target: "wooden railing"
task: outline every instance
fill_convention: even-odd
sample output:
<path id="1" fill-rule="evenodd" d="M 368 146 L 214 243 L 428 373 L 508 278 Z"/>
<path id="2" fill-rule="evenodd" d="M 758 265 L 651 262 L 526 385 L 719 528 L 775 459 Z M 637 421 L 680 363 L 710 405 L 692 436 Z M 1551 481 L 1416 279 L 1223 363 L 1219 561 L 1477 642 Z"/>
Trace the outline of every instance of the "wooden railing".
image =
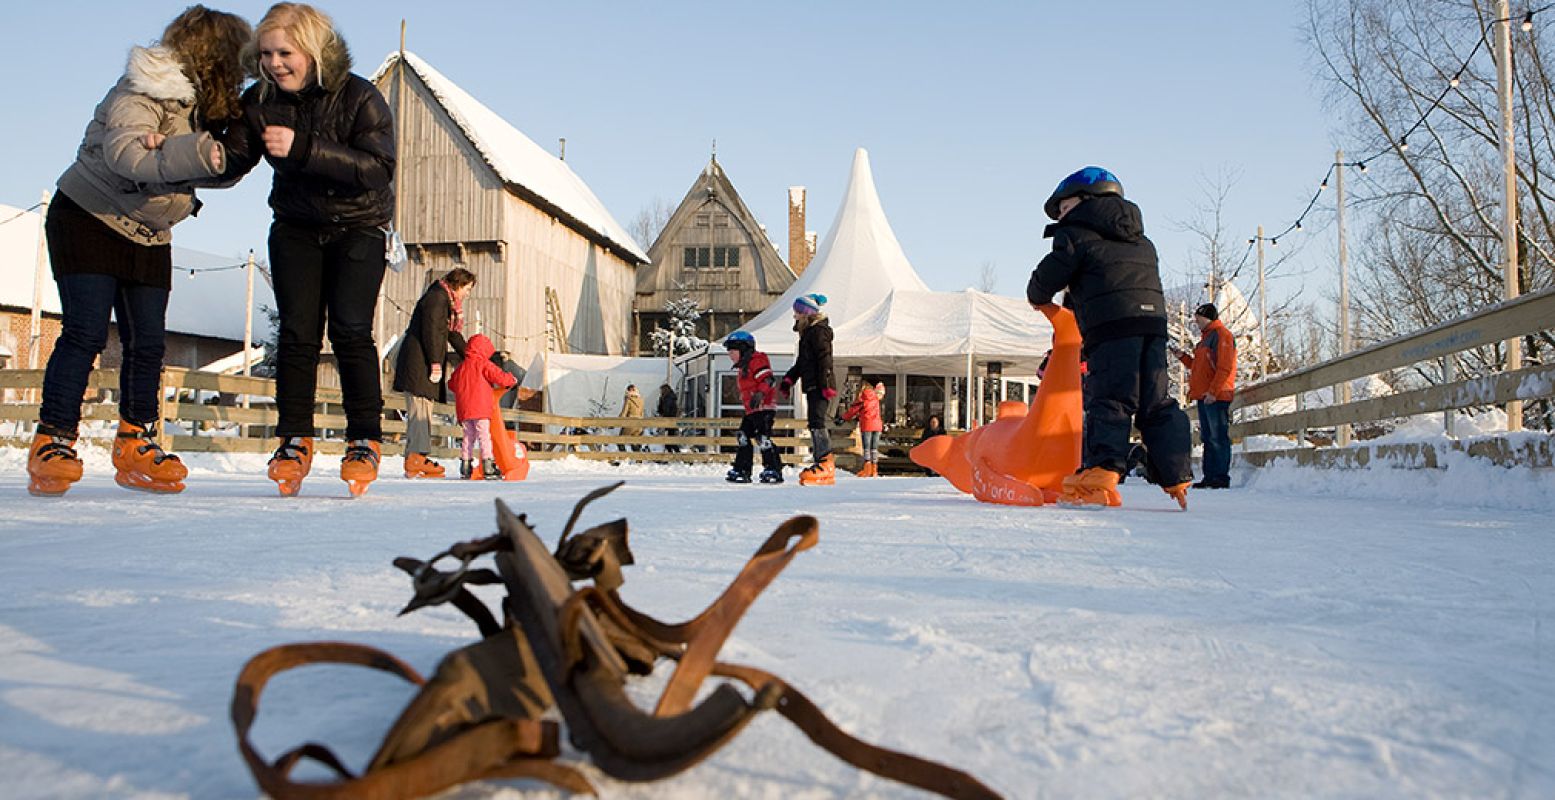
<path id="1" fill-rule="evenodd" d="M 526 445 L 531 459 L 541 460 L 572 456 L 587 459 L 618 461 L 643 460 L 685 462 L 728 461 L 737 444 L 738 418 L 656 418 L 570 417 L 523 410 L 504 410 L 501 415 L 516 427 L 515 437 Z M 208 373 L 168 367 L 162 374 L 162 412 L 164 445 L 175 452 L 268 452 L 276 446 L 272 430 L 278 420 L 272 379 Z M 0 370 L 0 390 L 13 399 L 0 404 L 0 422 L 31 422 L 37 420 L 43 370 Z M 346 422 L 339 389 L 321 389 L 317 391 L 314 422 L 321 434 L 315 439 L 318 453 L 343 453 Z M 461 432 L 452 404 L 433 405 L 434 457 L 458 458 Z M 784 451 L 784 463 L 803 463 L 810 439 L 798 433 L 806 425 L 802 419 L 775 420 L 773 442 Z M 404 397 L 396 393 L 385 395 L 383 454 L 396 455 L 402 452 Z M 95 370 L 89 378 L 88 395 L 118 391 L 118 370 Z M 83 407 L 83 421 L 117 421 L 117 403 L 89 401 Z M 214 403 L 196 401 L 204 393 L 220 400 Z M 25 444 L 22 436 L 12 436 L 8 444 Z M 95 431 L 85 426 L 83 436 L 91 439 Z M 621 427 L 638 433 L 621 434 Z M 169 423 L 178 430 L 169 434 Z"/>
<path id="2" fill-rule="evenodd" d="M 1365 423 L 1429 413 L 1555 397 L 1555 365 L 1535 365 L 1513 371 L 1469 378 L 1396 394 L 1312 408 L 1301 407 L 1304 393 L 1503 341 L 1555 329 L 1555 288 L 1524 296 L 1454 320 L 1238 389 L 1232 408 L 1235 419 L 1230 429 L 1233 440 L 1260 434 L 1290 435 L 1305 441 L 1307 430 Z M 1264 404 L 1290 397 L 1297 397 L 1296 410 L 1267 415 Z M 1266 463 L 1274 454 L 1240 454 L 1250 464 Z M 1542 466 L 1549 466 L 1549 445 L 1534 446 L 1533 452 L 1543 452 Z M 1531 463 L 1540 464 L 1541 458 L 1534 455 Z M 1315 460 L 1310 453 L 1303 460 Z"/>

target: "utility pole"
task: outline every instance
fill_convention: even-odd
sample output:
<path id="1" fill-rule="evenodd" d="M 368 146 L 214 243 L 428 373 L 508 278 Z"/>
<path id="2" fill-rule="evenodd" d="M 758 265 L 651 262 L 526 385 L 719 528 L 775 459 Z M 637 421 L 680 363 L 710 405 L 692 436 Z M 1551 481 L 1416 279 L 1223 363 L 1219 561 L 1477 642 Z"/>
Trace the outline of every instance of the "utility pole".
<path id="1" fill-rule="evenodd" d="M 1348 279 L 1348 260 L 1345 227 L 1344 160 L 1342 149 L 1337 149 L 1334 163 L 1336 186 L 1336 214 L 1338 242 L 1338 258 L 1340 274 L 1340 292 L 1338 318 L 1340 356 L 1351 352 L 1351 328 L 1349 316 L 1350 305 Z M 1346 422 L 1336 426 L 1336 444 L 1341 447 L 1348 446 L 1351 440 L 1351 428 Z M 1337 387 L 1340 404 L 1348 404 L 1351 399 L 1350 381 L 1344 381 Z"/>
<path id="2" fill-rule="evenodd" d="M 1257 253 L 1259 317 L 1258 324 L 1260 349 L 1259 354 L 1260 379 L 1266 378 L 1268 371 L 1268 355 L 1266 319 L 1265 280 L 1265 264 L 1263 228 L 1260 224 L 1257 228 Z"/>
<path id="3" fill-rule="evenodd" d="M 41 317 L 45 267 L 48 257 L 46 229 L 45 224 L 49 208 L 50 196 L 49 191 L 43 191 L 39 207 L 39 221 L 37 245 L 35 257 L 35 267 L 30 325 L 29 359 L 28 369 L 40 369 L 41 341 L 42 336 Z"/>
<path id="4" fill-rule="evenodd" d="M 254 252 L 250 248 L 246 262 L 246 293 L 245 306 L 244 351 L 242 367 L 242 375 L 246 377 L 251 376 L 251 356 L 253 329 L 253 306 L 255 261 Z"/>
<path id="5" fill-rule="evenodd" d="M 1500 110 L 1500 139 L 1503 173 L 1503 209 L 1502 234 L 1505 257 L 1504 275 L 1505 299 L 1509 301 L 1519 296 L 1520 290 L 1517 271 L 1518 261 L 1516 177 L 1516 164 L 1514 146 L 1510 33 L 1512 23 L 1508 0 L 1497 0 L 1496 42 L 1497 86 Z M 1514 337 L 1506 341 L 1506 372 L 1518 371 L 1522 366 L 1520 340 Z M 1506 407 L 1508 433 L 1522 430 L 1522 401 L 1512 399 Z"/>

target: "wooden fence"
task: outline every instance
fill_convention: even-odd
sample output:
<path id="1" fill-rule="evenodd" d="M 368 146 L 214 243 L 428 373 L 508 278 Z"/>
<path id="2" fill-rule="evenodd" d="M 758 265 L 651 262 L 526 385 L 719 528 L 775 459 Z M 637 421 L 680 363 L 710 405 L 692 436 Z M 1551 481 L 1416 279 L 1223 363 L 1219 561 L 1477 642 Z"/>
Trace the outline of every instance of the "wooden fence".
<path id="1" fill-rule="evenodd" d="M 523 410 L 502 411 L 535 461 L 571 456 L 585 459 L 690 462 L 728 461 L 737 444 L 738 418 L 662 418 L 570 417 Z M 277 421 L 273 380 L 168 368 L 162 374 L 163 444 L 174 452 L 268 452 L 276 446 L 272 430 Z M 31 422 L 37 419 L 43 370 L 0 370 L 0 390 L 16 400 L 0 404 L 0 422 Z M 343 453 L 346 421 L 338 388 L 317 390 L 315 416 L 317 452 Z M 93 399 L 118 390 L 118 370 L 96 370 L 91 374 L 83 421 L 117 421 L 118 404 Z M 434 458 L 458 458 L 461 432 L 452 404 L 436 404 L 433 424 Z M 805 420 L 777 419 L 772 441 L 783 450 L 784 463 L 804 463 L 809 439 L 799 435 Z M 402 452 L 404 397 L 396 392 L 385 396 L 383 454 L 396 455 Z M 13 435 L 9 444 L 25 444 L 25 436 Z M 849 429 L 837 431 L 843 438 L 852 433 Z M 94 434 L 88 427 L 82 435 L 90 439 Z M 639 433 L 621 434 L 622 426 Z"/>
<path id="2" fill-rule="evenodd" d="M 1236 416 L 1230 430 L 1234 440 L 1260 434 L 1287 435 L 1305 443 L 1308 429 L 1330 428 L 1437 412 L 1451 413 L 1466 408 L 1555 397 L 1555 365 L 1532 365 L 1513 371 L 1463 379 L 1396 394 L 1313 408 L 1304 408 L 1303 395 L 1314 390 L 1448 356 L 1461 351 L 1555 329 L 1555 293 L 1554 289 L 1524 296 L 1433 327 L 1384 342 L 1303 369 L 1239 388 L 1231 410 Z M 1365 463 L 1373 454 L 1327 448 L 1317 451 L 1305 449 L 1238 454 L 1245 462 L 1257 466 L 1283 459 L 1330 465 Z M 1549 467 L 1552 463 L 1550 442 L 1534 440 L 1525 442 L 1453 447 L 1477 451 L 1502 463 Z M 1267 404 L 1294 396 L 1295 410 L 1270 413 Z M 1437 459 L 1432 447 L 1417 458 L 1420 466 L 1434 466 Z M 1381 448 L 1379 454 L 1389 454 L 1389 448 Z"/>

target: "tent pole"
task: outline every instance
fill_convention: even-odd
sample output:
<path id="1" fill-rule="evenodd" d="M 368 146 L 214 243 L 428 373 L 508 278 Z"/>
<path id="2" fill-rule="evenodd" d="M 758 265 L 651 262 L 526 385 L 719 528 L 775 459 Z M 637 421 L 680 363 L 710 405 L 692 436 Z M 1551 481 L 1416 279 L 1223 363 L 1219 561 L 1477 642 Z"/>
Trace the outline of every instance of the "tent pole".
<path id="1" fill-rule="evenodd" d="M 967 429 L 969 430 L 974 427 L 975 423 L 974 415 L 975 411 L 972 394 L 975 362 L 974 353 L 969 350 L 967 357 L 967 378 L 964 390 L 966 409 Z"/>

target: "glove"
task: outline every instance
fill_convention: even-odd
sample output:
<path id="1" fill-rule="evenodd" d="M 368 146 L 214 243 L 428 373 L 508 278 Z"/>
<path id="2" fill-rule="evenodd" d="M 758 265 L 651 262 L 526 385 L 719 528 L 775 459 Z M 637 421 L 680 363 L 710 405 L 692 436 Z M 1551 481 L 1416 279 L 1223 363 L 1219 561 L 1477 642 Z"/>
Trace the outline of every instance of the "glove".
<path id="1" fill-rule="evenodd" d="M 786 397 L 790 394 L 793 381 L 791 378 L 785 376 L 778 387 L 779 397 Z"/>
<path id="2" fill-rule="evenodd" d="M 830 401 L 836 397 L 838 393 L 834 388 L 826 388 L 822 390 L 822 397 L 828 401 Z"/>
<path id="3" fill-rule="evenodd" d="M 441 363 L 432 364 L 430 371 L 430 379 L 433 384 L 441 382 L 443 368 Z"/>

